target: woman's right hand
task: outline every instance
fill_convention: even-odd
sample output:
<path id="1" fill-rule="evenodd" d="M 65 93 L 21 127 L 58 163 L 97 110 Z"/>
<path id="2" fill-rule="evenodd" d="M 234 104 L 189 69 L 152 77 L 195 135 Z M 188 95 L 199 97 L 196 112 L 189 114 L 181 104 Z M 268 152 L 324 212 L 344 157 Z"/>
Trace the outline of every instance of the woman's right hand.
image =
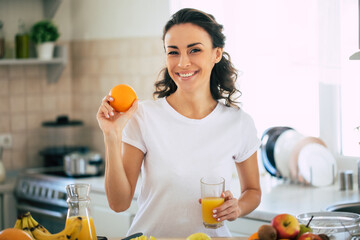
<path id="1" fill-rule="evenodd" d="M 136 110 L 138 106 L 138 100 L 135 100 L 130 109 L 125 112 L 117 112 L 114 108 L 110 106 L 110 102 L 114 100 L 113 99 L 110 95 L 106 95 L 103 99 L 100 106 L 96 116 L 100 127 L 103 132 L 104 133 L 108 133 L 112 131 L 122 131 L 128 121 Z"/>

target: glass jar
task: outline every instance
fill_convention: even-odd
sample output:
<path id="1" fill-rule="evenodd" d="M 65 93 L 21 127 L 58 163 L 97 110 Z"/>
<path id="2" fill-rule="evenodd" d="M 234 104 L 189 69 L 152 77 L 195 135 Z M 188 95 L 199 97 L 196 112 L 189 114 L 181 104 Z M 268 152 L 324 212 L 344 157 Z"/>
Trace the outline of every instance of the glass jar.
<path id="1" fill-rule="evenodd" d="M 90 200 L 89 196 L 90 188 L 90 184 L 85 184 L 79 183 L 81 184 L 71 184 L 66 186 L 67 195 L 68 195 L 67 203 L 69 208 L 67 214 L 66 225 L 70 223 L 78 217 L 82 217 L 82 228 L 78 237 L 76 238 L 79 240 L 96 240 L 97 238 L 94 224 L 93 219 L 91 215 L 90 208 Z"/>

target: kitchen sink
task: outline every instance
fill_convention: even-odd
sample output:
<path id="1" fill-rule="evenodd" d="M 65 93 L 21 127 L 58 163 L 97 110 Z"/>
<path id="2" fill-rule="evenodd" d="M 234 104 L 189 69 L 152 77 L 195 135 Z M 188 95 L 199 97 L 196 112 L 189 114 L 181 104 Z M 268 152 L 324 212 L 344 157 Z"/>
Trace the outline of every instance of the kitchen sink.
<path id="1" fill-rule="evenodd" d="M 360 214 L 360 202 L 353 202 L 351 203 L 347 203 L 335 204 L 330 206 L 326 208 L 326 211 L 335 212 L 348 212 L 353 213 Z"/>

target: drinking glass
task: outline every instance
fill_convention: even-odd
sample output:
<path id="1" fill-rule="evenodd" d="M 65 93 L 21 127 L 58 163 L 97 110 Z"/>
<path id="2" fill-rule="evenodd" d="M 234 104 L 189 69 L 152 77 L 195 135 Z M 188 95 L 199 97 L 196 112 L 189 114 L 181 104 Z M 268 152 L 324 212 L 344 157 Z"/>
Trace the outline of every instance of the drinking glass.
<path id="1" fill-rule="evenodd" d="M 225 179 L 221 177 L 215 176 L 205 176 L 207 177 L 202 177 L 200 181 L 201 185 L 201 195 L 202 215 L 203 223 L 206 228 L 216 229 L 223 226 L 223 222 L 218 222 L 213 216 L 213 209 L 223 204 L 225 199 L 220 196 L 224 192 L 225 186 Z"/>

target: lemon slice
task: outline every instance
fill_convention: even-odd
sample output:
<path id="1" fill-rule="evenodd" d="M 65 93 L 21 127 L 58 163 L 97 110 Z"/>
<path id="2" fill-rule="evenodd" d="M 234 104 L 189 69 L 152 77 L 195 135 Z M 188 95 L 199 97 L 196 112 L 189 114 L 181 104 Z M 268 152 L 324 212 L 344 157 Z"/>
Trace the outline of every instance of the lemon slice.
<path id="1" fill-rule="evenodd" d="M 196 233 L 192 234 L 185 239 L 187 240 L 211 240 L 211 237 L 204 233 L 199 232 L 201 233 Z"/>

